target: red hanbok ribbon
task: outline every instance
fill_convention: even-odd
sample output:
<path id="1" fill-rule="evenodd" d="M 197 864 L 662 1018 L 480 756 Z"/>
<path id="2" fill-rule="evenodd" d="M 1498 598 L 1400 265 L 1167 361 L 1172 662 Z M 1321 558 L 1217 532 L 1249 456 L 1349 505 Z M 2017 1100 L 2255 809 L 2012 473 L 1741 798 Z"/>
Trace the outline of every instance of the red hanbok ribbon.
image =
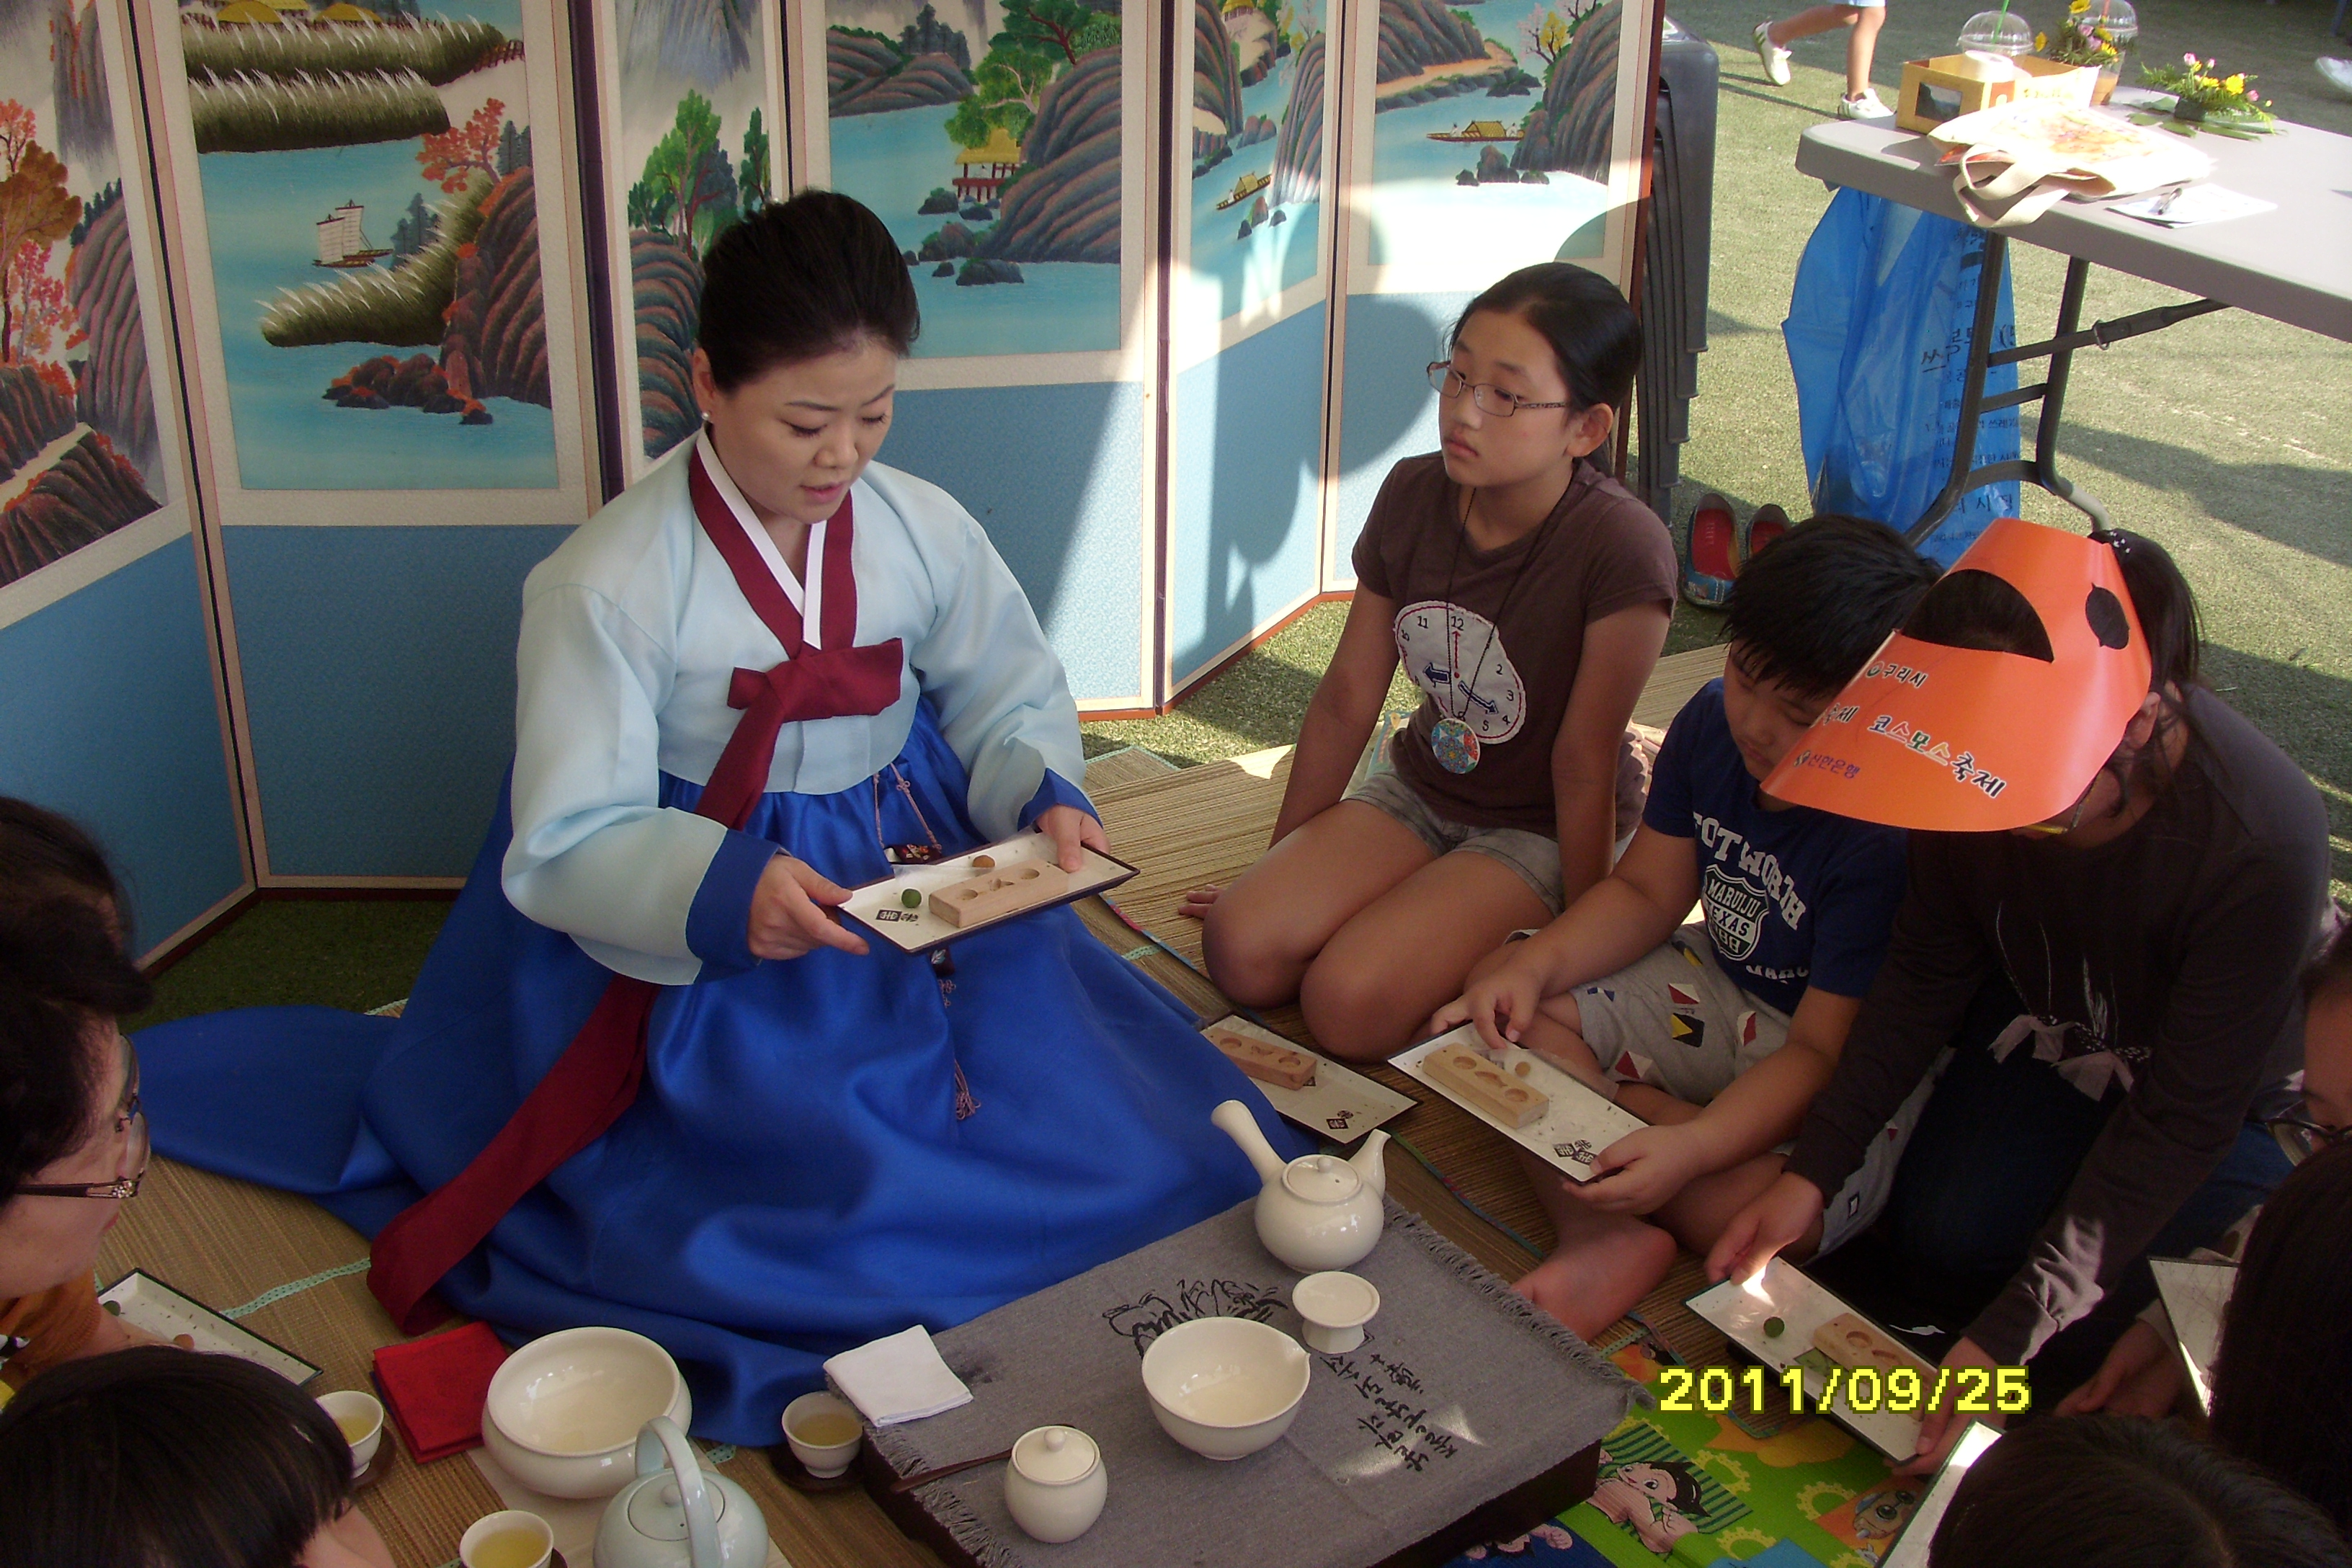
<path id="1" fill-rule="evenodd" d="M 489 1143 L 457 1175 L 398 1215 L 374 1239 L 368 1286 L 404 1334 L 421 1333 L 449 1314 L 433 1292 L 440 1280 L 488 1237 L 496 1223 L 543 1179 L 604 1133 L 635 1100 L 642 1080 L 646 1025 L 661 986 L 616 973 L 577 1036 Z M 778 736 L 784 722 L 881 713 L 899 698 L 904 653 L 899 638 L 856 648 L 853 509 L 847 494 L 825 526 L 821 563 L 820 648 L 807 646 L 801 616 L 710 477 L 699 450 L 688 456 L 688 488 L 696 516 L 754 611 L 782 643 L 788 658 L 765 672 L 737 668 L 730 682 L 730 705 L 745 710 L 697 803 L 697 813 L 740 830 L 765 789 Z"/>

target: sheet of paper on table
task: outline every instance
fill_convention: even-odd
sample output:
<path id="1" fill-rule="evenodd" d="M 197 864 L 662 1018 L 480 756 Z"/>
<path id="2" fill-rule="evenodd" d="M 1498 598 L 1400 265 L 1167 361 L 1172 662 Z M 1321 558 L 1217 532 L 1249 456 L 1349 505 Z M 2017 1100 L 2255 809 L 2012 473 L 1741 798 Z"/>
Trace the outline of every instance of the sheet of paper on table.
<path id="1" fill-rule="evenodd" d="M 2109 211 L 2172 227 L 2180 227 L 2242 217 L 2274 209 L 2275 204 L 2209 184 L 2199 184 L 2170 193 L 2141 196 L 2110 205 Z"/>
<path id="2" fill-rule="evenodd" d="M 1317 1134 L 1346 1144 L 1415 1105 L 1412 1100 L 1255 1024 L 1233 1014 L 1202 1028 L 1213 1041 L 1220 1031 L 1225 1031 L 1274 1044 L 1312 1058 L 1316 1067 L 1313 1081 L 1301 1089 L 1252 1079 L 1252 1082 L 1279 1114 Z"/>
<path id="3" fill-rule="evenodd" d="M 274 1371 L 299 1387 L 320 1374 L 320 1369 L 140 1270 L 132 1270 L 98 1297 L 102 1307 L 115 1312 L 122 1321 L 167 1342 L 185 1334 L 197 1351 L 235 1355 Z"/>
<path id="4" fill-rule="evenodd" d="M 2210 1410 L 2211 1371 L 2218 1353 L 2224 1310 L 2237 1278 L 2236 1264 L 2151 1257 L 2149 1263 L 2162 1301 L 2170 1319 L 2189 1378 L 2200 1408 Z"/>
<path id="5" fill-rule="evenodd" d="M 2001 1436 L 2000 1430 L 1977 1420 L 1970 1420 L 1954 1445 L 1928 1489 L 1881 1564 L 1881 1568 L 1927 1568 L 1929 1549 L 1935 1532 L 1968 1468 Z"/>
<path id="6" fill-rule="evenodd" d="M 890 878 L 856 888 L 839 910 L 872 933 L 909 953 L 919 953 L 1042 908 L 1066 902 L 1123 883 L 1137 874 L 1135 868 L 1090 848 L 1084 850 L 1084 868 L 1071 877 L 1063 894 L 1006 916 L 958 927 L 937 916 L 929 906 L 930 894 L 982 873 L 972 863 L 976 857 L 988 856 L 998 870 L 1033 860 L 1052 861 L 1055 851 L 1049 836 L 1028 832 L 962 855 L 926 864 L 898 866 Z M 906 907 L 901 896 L 910 889 L 920 895 L 916 908 Z"/>
<path id="7" fill-rule="evenodd" d="M 1689 1298 L 1690 1310 L 1778 1373 L 1799 1365 L 1808 1409 L 1817 1411 L 1830 1389 L 1830 1373 L 1837 1373 L 1837 1388 L 1828 1412 L 1896 1462 L 1907 1462 L 1916 1456 L 1921 1413 L 1937 1381 L 1937 1369 L 1903 1348 L 1880 1325 L 1869 1324 L 1834 1295 L 1796 1268 L 1775 1258 L 1752 1282 L 1727 1279 Z M 1921 1378 L 1916 1396 L 1894 1396 L 1884 1375 L 1876 1379 L 1870 1409 L 1855 1409 L 1848 1399 L 1847 1369 L 1833 1366 L 1816 1350 L 1815 1333 L 1841 1315 L 1858 1319 L 1897 1350 L 1899 1361 Z M 1781 1331 L 1768 1333 L 1768 1323 L 1778 1319 Z M 1899 1412 L 1889 1405 L 1899 1403 L 1907 1407 Z"/>
<path id="8" fill-rule="evenodd" d="M 594 1539 L 611 1498 L 562 1499 L 536 1492 L 514 1479 L 483 1447 L 469 1451 L 467 1457 L 499 1497 L 503 1508 L 536 1513 L 551 1526 L 555 1547 L 570 1568 L 593 1568 Z M 764 1568 L 793 1568 L 771 1537 Z M 698 1442 L 694 1446 L 698 1461 L 708 1461 L 708 1446 Z M 454 1558 L 457 1544 L 453 1540 L 448 1546 Z"/>
<path id="9" fill-rule="evenodd" d="M 1496 1058 L 1486 1052 L 1474 1025 L 1465 1026 L 1409 1048 L 1392 1058 L 1391 1064 L 1440 1093 L 1578 1182 L 1593 1180 L 1592 1162 L 1616 1140 L 1648 1125 L 1541 1058 L 1515 1045 Z M 1513 1128 L 1425 1071 L 1422 1065 L 1425 1058 L 1452 1046 L 1463 1046 L 1496 1062 L 1505 1071 L 1549 1098 L 1543 1115 L 1524 1127 Z"/>

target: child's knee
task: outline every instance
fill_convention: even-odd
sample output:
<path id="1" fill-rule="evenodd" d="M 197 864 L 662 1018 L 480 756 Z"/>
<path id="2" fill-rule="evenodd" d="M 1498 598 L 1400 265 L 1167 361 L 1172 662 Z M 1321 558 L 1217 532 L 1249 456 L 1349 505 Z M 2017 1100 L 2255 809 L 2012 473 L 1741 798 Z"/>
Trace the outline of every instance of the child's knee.
<path id="1" fill-rule="evenodd" d="M 1278 946 L 1279 932 L 1255 898 L 1244 887 L 1227 888 L 1203 918 L 1202 944 L 1204 964 L 1212 980 L 1234 1000 L 1251 1005 L 1273 1005 L 1288 999 L 1285 974 L 1295 963 Z"/>
<path id="2" fill-rule="evenodd" d="M 1411 1005 L 1398 995 L 1391 976 L 1378 965 L 1327 952 L 1309 966 L 1299 985 L 1298 1002 L 1318 1045 L 1333 1055 L 1354 1060 L 1371 1060 L 1389 1056 L 1417 1032 L 1427 1016 L 1410 1016 Z"/>

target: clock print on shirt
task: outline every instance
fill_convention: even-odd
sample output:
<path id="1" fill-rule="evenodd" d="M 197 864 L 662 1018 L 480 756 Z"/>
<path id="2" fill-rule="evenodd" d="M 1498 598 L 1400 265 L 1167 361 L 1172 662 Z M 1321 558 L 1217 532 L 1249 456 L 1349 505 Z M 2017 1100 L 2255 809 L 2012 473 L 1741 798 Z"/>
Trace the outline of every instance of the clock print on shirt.
<path id="1" fill-rule="evenodd" d="M 1475 612 L 1441 600 L 1426 600 L 1404 606 L 1395 617 L 1394 637 L 1401 662 L 1410 679 L 1433 700 L 1442 718 L 1458 718 L 1484 745 L 1506 742 L 1517 734 L 1526 722 L 1526 689 L 1492 621 Z"/>

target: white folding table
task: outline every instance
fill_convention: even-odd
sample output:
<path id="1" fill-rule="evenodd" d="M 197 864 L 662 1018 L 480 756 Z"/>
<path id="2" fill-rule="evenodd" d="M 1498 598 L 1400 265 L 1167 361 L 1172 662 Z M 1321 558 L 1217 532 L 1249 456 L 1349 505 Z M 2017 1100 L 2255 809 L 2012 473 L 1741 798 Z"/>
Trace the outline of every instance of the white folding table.
<path id="1" fill-rule="evenodd" d="M 2097 499 L 2059 473 L 2056 464 L 2060 418 L 2073 354 L 2223 309 L 2240 308 L 2342 341 L 2352 342 L 2352 138 L 2282 121 L 2274 134 L 2242 141 L 2200 134 L 2196 142 L 2216 163 L 2211 184 L 2274 204 L 2273 211 L 2175 229 L 2109 210 L 2111 204 L 2063 201 L 2028 226 L 1987 232 L 1950 475 L 1944 490 L 1906 532 L 1915 544 L 1929 536 L 1967 493 L 1987 483 L 2028 480 L 2079 508 L 2104 528 L 2109 520 Z M 1816 124 L 1802 134 L 1795 161 L 1800 173 L 1966 223 L 1953 193 L 1951 170 L 1937 166 L 1942 149 L 1927 137 L 1867 121 Z M 2011 238 L 2070 258 L 2054 331 L 2047 341 L 1993 351 L 1992 324 Z M 2201 297 L 2084 327 L 2078 324 L 2087 276 L 2095 264 Z M 2032 457 L 1975 466 L 1977 427 L 1983 414 L 2040 401 Z M 2048 359 L 2043 381 L 1987 398 L 1983 384 L 1990 365 Z"/>

